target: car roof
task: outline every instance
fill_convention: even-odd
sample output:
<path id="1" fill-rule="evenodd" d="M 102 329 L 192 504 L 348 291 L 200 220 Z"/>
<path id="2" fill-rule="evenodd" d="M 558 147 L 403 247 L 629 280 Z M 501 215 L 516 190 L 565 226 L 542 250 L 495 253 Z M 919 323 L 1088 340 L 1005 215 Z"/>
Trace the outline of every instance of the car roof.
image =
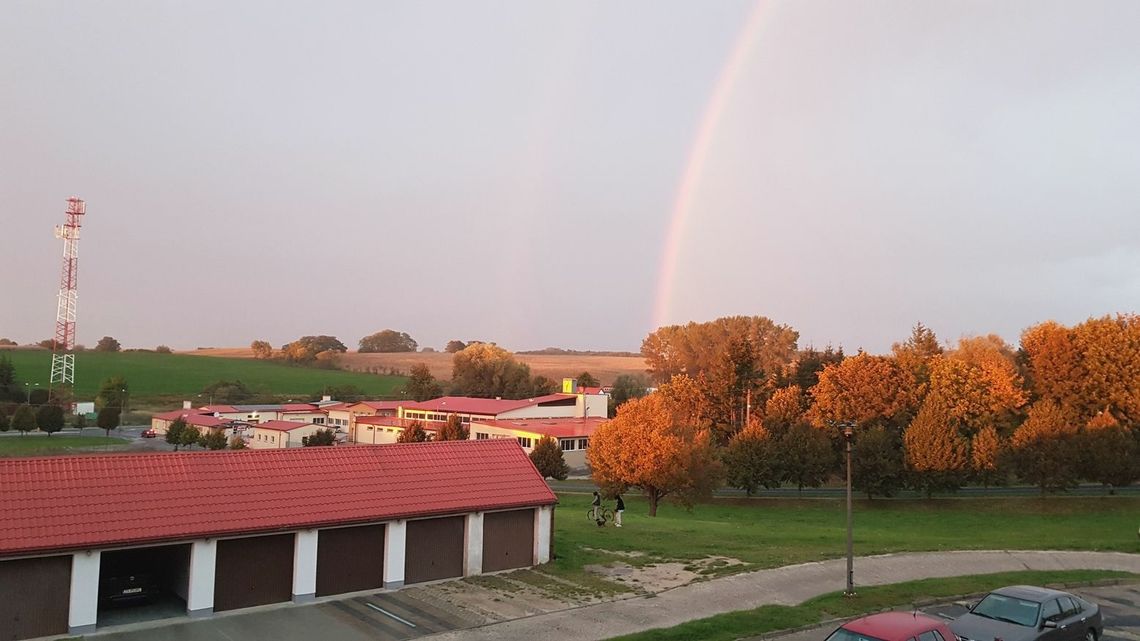
<path id="1" fill-rule="evenodd" d="M 878 638 L 884 641 L 903 641 L 928 630 L 941 627 L 944 621 L 916 612 L 885 612 L 859 618 L 844 624 L 842 628 L 861 634 Z"/>
<path id="2" fill-rule="evenodd" d="M 1041 602 L 1060 596 L 1069 596 L 1067 593 L 1047 588 L 1032 586 L 1018 585 L 1000 588 L 992 591 L 993 593 L 1032 601 Z"/>

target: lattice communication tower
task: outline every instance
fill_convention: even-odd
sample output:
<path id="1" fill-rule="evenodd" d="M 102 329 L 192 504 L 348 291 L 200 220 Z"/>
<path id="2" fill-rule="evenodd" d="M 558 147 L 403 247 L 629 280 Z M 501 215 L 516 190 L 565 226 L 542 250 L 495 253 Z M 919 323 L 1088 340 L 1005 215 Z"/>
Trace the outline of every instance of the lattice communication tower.
<path id="1" fill-rule="evenodd" d="M 61 279 L 58 297 L 56 330 L 53 342 L 53 351 L 50 381 L 51 385 L 74 385 L 74 374 L 77 285 L 78 247 L 79 233 L 85 211 L 85 201 L 75 197 L 67 199 L 66 223 L 55 227 L 55 235 L 64 241 Z"/>

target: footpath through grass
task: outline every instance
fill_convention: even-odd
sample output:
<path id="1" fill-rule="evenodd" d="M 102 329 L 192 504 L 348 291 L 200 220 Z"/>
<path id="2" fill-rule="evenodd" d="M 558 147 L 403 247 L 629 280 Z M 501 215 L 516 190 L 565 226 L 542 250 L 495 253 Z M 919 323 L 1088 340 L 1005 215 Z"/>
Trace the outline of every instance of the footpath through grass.
<path id="1" fill-rule="evenodd" d="M 599 528 L 586 517 L 591 496 L 579 494 L 562 494 L 555 515 L 555 560 L 546 570 L 572 578 L 582 574 L 584 565 L 623 562 L 636 566 L 665 561 L 686 561 L 721 555 L 741 560 L 745 565 L 711 568 L 704 573 L 714 575 L 843 557 L 845 553 L 845 513 L 843 500 L 721 499 L 695 506 L 691 512 L 672 505 L 662 505 L 656 518 L 647 517 L 646 503 L 636 496 L 627 496 L 624 528 Z M 1140 553 L 1140 542 L 1136 535 L 1140 497 L 1047 497 L 1043 498 L 987 498 L 877 501 L 857 500 L 855 507 L 854 549 L 857 556 L 912 551 L 1014 549 L 1037 550 L 1095 550 Z"/>
<path id="2" fill-rule="evenodd" d="M 24 436 L 12 435 L 6 435 L 0 438 L 0 457 L 53 455 L 92 450 L 108 446 L 115 447 L 129 443 L 127 439 L 97 435 L 86 436 L 72 435 L 58 435 L 50 436 L 32 433 Z M 91 430 L 92 434 L 96 431 Z"/>
<path id="3" fill-rule="evenodd" d="M 843 618 L 899 607 L 914 608 L 924 603 L 988 591 L 1005 585 L 1024 584 L 1038 585 L 1087 583 L 1107 579 L 1140 579 L 1140 575 L 1111 571 L 1076 570 L 1072 571 L 1025 571 L 922 580 L 881 586 L 861 587 L 857 596 L 849 598 L 838 592 L 823 595 L 794 606 L 771 605 L 694 620 L 671 628 L 660 628 L 614 638 L 614 641 L 665 641 L 699 639 L 706 641 L 729 641 L 784 630 L 814 625 L 830 619 Z"/>
<path id="4" fill-rule="evenodd" d="M 75 393 L 82 401 L 93 398 L 103 380 L 114 375 L 123 375 L 130 385 L 132 405 L 163 398 L 200 400 L 195 397 L 203 388 L 219 380 L 240 380 L 259 394 L 310 399 L 328 386 L 354 385 L 373 397 L 392 396 L 405 381 L 402 377 L 290 366 L 278 363 L 248 359 L 142 352 L 115 353 L 101 352 L 83 352 L 76 355 Z M 11 359 L 20 381 L 47 386 L 50 373 L 51 353 L 45 350 L 0 350 L 0 355 Z"/>

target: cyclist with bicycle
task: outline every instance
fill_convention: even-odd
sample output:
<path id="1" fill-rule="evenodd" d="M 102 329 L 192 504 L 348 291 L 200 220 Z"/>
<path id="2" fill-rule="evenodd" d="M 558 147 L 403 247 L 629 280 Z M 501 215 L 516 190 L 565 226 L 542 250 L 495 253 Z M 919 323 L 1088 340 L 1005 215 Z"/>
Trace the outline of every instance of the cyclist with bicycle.
<path id="1" fill-rule="evenodd" d="M 592 508 L 592 519 L 597 523 L 598 527 L 602 527 L 604 524 L 601 511 L 601 498 L 599 492 L 595 490 L 593 493 L 593 499 L 591 504 Z"/>

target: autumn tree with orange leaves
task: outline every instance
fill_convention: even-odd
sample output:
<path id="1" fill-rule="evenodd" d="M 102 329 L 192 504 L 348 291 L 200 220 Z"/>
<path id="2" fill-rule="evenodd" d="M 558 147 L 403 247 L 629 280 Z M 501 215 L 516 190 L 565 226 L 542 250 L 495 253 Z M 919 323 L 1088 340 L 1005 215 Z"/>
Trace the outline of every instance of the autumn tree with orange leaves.
<path id="1" fill-rule="evenodd" d="M 906 465 L 912 473 L 912 484 L 916 489 L 920 489 L 929 497 L 934 491 L 955 491 L 965 483 L 969 469 L 969 441 L 959 433 L 959 423 L 944 402 L 935 397 L 928 397 L 914 419 L 904 433 L 903 439 Z"/>
<path id="2" fill-rule="evenodd" d="M 803 421 L 807 406 L 807 399 L 799 385 L 790 385 L 776 390 L 765 404 L 763 414 L 763 425 L 773 437 L 779 438 L 793 426 Z"/>
<path id="3" fill-rule="evenodd" d="M 1103 411 L 1087 423 L 1080 438 L 1080 447 L 1083 475 L 1086 479 L 1111 487 L 1121 487 L 1126 486 L 1140 479 L 1140 434 L 1121 425 L 1111 412 Z"/>
<path id="4" fill-rule="evenodd" d="M 862 353 L 845 359 L 840 364 L 827 366 L 820 374 L 819 383 L 810 391 L 815 403 L 810 412 L 813 423 L 821 427 L 837 421 L 856 421 L 860 429 L 866 428 L 873 424 L 885 425 L 892 423 L 912 410 L 916 400 L 911 375 L 903 370 L 893 358 Z"/>
<path id="5" fill-rule="evenodd" d="M 1028 418 L 1014 433 L 1012 439 L 1012 452 L 1017 473 L 1021 479 L 1037 485 L 1043 493 L 1069 489 L 1077 485 L 1080 469 L 1077 438 L 1079 427 L 1060 405 L 1050 399 L 1036 402 L 1028 409 Z"/>
<path id="6" fill-rule="evenodd" d="M 660 387 L 657 392 L 642 398 L 629 400 L 619 408 L 616 417 L 598 428 L 591 440 L 587 455 L 594 482 L 607 494 L 620 493 L 631 487 L 639 489 L 648 500 L 650 516 L 655 516 L 661 500 L 667 498 L 687 506 L 700 499 L 709 497 L 721 480 L 722 468 L 715 452 L 708 424 L 702 421 L 696 408 L 701 404 L 701 393 L 693 379 L 679 374 Z"/>
<path id="7" fill-rule="evenodd" d="M 928 397 L 936 399 L 967 433 L 974 434 L 990 424 L 1008 432 L 1016 422 L 1018 410 L 1024 406 L 1027 400 L 1013 351 L 999 336 L 991 335 L 984 337 L 962 338 L 956 350 L 933 359 L 930 365 Z"/>
<path id="8" fill-rule="evenodd" d="M 992 485 L 1004 485 L 1008 475 L 1004 468 L 1006 461 L 1006 447 L 1004 442 L 995 427 L 991 425 L 983 428 L 971 439 L 970 462 L 974 478 L 982 482 L 984 487 Z"/>

